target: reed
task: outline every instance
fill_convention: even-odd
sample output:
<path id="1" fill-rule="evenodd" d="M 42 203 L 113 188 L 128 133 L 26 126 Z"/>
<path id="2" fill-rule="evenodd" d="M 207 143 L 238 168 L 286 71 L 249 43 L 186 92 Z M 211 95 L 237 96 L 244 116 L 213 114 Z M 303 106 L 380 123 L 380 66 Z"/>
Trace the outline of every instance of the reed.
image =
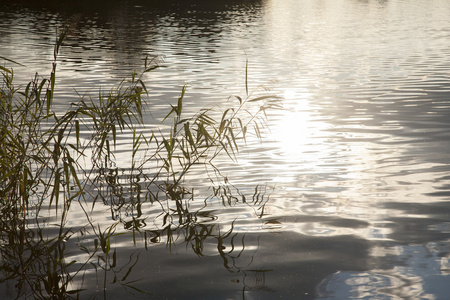
<path id="1" fill-rule="evenodd" d="M 71 281 L 88 265 L 94 265 L 96 270 L 113 271 L 117 268 L 116 250 L 111 249 L 110 238 L 116 234 L 116 226 L 121 223 L 132 233 L 134 242 L 137 235 L 158 238 L 166 234 L 169 247 L 175 232 L 184 233 L 186 244 L 191 246 L 195 253 L 202 255 L 203 241 L 213 234 L 213 226 L 201 225 L 196 218 L 196 212 L 190 212 L 188 202 L 193 200 L 194 191 L 183 185 L 183 179 L 194 166 L 204 166 L 212 183 L 221 175 L 213 160 L 222 153 L 235 160 L 241 144 L 251 133 L 259 137 L 266 110 L 279 107 L 279 103 L 274 95 L 252 95 L 245 78 L 245 97 L 233 96 L 229 107 L 222 111 L 215 109 L 204 109 L 193 115 L 185 116 L 183 109 L 183 100 L 188 87 L 183 87 L 176 104 L 170 106 L 164 121 L 172 120 L 168 130 L 141 131 L 145 126 L 143 119 L 147 108 L 145 98 L 149 93 L 143 80 L 143 75 L 159 67 L 157 59 L 145 58 L 144 69 L 139 73 L 133 72 L 131 76 L 106 93 L 100 91 L 97 97 L 83 96 L 62 115 L 53 112 L 57 60 L 64 38 L 68 32 L 68 27 L 59 32 L 54 49 L 54 60 L 48 79 L 37 75 L 24 87 L 16 87 L 13 68 L 0 66 L 2 81 L 0 88 L 0 193 L 1 224 L 0 247 L 2 262 L 3 280 L 16 280 L 20 297 L 49 298 L 64 298 L 79 294 L 81 289 L 71 288 Z M 95 235 L 93 247 L 87 247 L 80 243 L 79 249 L 87 255 L 85 262 L 66 262 L 64 258 L 65 241 L 76 233 L 82 236 L 89 232 Z M 160 231 L 146 230 L 142 207 L 145 202 L 160 203 L 164 229 Z M 120 133 L 132 134 L 131 165 L 119 168 L 123 163 L 116 160 L 115 150 Z M 91 218 L 90 212 L 98 201 L 110 206 L 114 222 L 108 228 L 103 228 Z M 76 230 L 66 226 L 68 216 L 74 203 L 85 212 L 87 226 Z M 221 178 L 228 185 L 213 188 L 214 196 L 222 199 L 224 205 L 243 199 L 243 195 L 233 196 L 228 178 Z M 50 212 L 59 223 L 58 233 L 48 236 L 39 217 L 43 211 Z M 219 249 L 223 240 L 231 234 L 232 229 L 226 233 L 216 235 L 220 255 L 227 261 L 227 255 Z M 257 188 L 253 197 L 254 205 L 263 206 L 262 190 Z M 4 57 L 0 58 L 13 64 L 20 64 Z M 138 261 L 133 261 L 128 267 L 130 271 Z M 90 131 L 88 136 L 81 137 L 88 127 Z M 134 288 L 125 279 L 121 284 Z M 87 168 L 86 159 L 91 162 Z"/>

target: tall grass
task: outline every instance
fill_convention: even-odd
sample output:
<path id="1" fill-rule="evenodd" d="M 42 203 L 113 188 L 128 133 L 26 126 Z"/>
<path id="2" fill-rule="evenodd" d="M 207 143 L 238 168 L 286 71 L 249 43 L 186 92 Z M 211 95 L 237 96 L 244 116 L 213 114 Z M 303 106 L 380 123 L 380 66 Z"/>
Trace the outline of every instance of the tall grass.
<path id="1" fill-rule="evenodd" d="M 69 28 L 65 28 L 58 35 L 54 49 L 54 59 L 48 79 L 37 75 L 25 86 L 16 86 L 13 68 L 0 66 L 2 81 L 0 88 L 0 193 L 1 225 L 0 241 L 2 281 L 14 280 L 18 289 L 18 297 L 51 298 L 64 298 L 78 295 L 81 289 L 71 287 L 71 282 L 88 265 L 105 272 L 117 270 L 117 254 L 109 242 L 120 222 L 130 232 L 135 240 L 137 235 L 157 241 L 164 235 L 170 248 L 175 234 L 183 234 L 185 241 L 198 255 L 202 255 L 203 241 L 212 235 L 216 238 L 220 255 L 224 258 L 224 265 L 228 268 L 229 253 L 225 253 L 220 246 L 231 233 L 232 228 L 224 234 L 214 233 L 214 225 L 205 225 L 198 221 L 196 213 L 189 210 L 189 201 L 194 201 L 194 191 L 183 184 L 183 179 L 194 166 L 203 166 L 213 185 L 220 172 L 213 161 L 222 153 L 232 160 L 236 159 L 240 145 L 251 133 L 259 137 L 266 110 L 279 106 L 275 96 L 269 95 L 254 95 L 249 92 L 246 77 L 244 97 L 232 96 L 231 106 L 223 110 L 204 109 L 193 115 L 185 116 L 183 109 L 183 100 L 188 87 L 183 87 L 176 104 L 170 106 L 164 120 L 172 122 L 167 130 L 140 131 L 145 127 L 143 119 L 147 107 L 144 99 L 149 93 L 143 80 L 145 74 L 159 67 L 156 59 L 145 59 L 144 68 L 140 73 L 134 73 L 107 93 L 99 92 L 98 97 L 83 96 L 62 115 L 52 111 L 55 89 L 57 57 Z M 79 248 L 87 257 L 84 262 L 74 261 L 67 262 L 64 258 L 65 242 L 76 233 L 80 236 L 93 233 L 96 237 L 92 248 L 79 243 Z M 144 202 L 161 204 L 162 230 L 146 230 L 142 207 Z M 132 135 L 131 164 L 123 167 L 120 175 L 118 166 L 124 163 L 116 160 L 116 147 L 120 133 Z M 214 197 L 222 199 L 224 206 L 240 200 L 247 201 L 244 195 L 234 192 L 227 178 L 222 178 L 226 185 L 213 187 Z M 98 201 L 110 206 L 114 222 L 106 229 L 92 219 L 90 212 Z M 76 230 L 66 226 L 68 216 L 74 204 L 85 212 L 86 226 Z M 49 234 L 42 225 L 41 212 L 50 212 L 58 223 L 58 233 Z M 265 202 L 263 189 L 256 188 L 250 204 L 262 207 Z M 137 260 L 130 260 L 129 271 L 136 265 Z M 132 284 L 123 279 L 121 284 L 130 288 Z M 6 58 L 0 57 L 9 63 L 19 64 Z M 120 214 L 127 211 L 126 218 Z"/>

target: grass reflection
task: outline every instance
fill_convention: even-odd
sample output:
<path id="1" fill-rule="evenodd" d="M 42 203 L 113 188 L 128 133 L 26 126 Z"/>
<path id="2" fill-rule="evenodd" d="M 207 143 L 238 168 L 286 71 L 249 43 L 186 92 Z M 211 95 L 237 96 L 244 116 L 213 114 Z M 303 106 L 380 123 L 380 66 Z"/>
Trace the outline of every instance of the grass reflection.
<path id="1" fill-rule="evenodd" d="M 80 290 L 70 290 L 69 286 L 73 276 L 66 269 L 75 262 L 64 262 L 65 240 L 73 234 L 68 230 L 62 231 L 57 235 L 53 235 L 47 236 L 46 231 L 41 228 L 37 230 L 29 230 L 28 225 L 29 220 L 17 218 L 10 218 L 7 221 L 7 216 L 3 210 L 1 229 L 2 228 L 0 252 L 2 258 L 0 267 L 3 274 L 1 282 L 14 282 L 17 290 L 16 298 L 31 296 L 35 298 L 46 298 L 50 295 L 55 298 L 64 299 L 67 295 L 78 293 Z"/>
<path id="2" fill-rule="evenodd" d="M 146 59 L 143 73 L 133 74 L 108 93 L 99 92 L 97 99 L 84 95 L 63 115 L 53 112 L 52 105 L 55 85 L 57 57 L 64 38 L 68 31 L 68 27 L 59 34 L 54 51 L 54 61 L 49 79 L 38 75 L 24 88 L 15 86 L 13 69 L 0 66 L 3 82 L 0 89 L 1 110 L 0 131 L 0 179 L 1 199 L 0 268 L 2 272 L 1 284 L 14 283 L 15 298 L 63 299 L 79 297 L 84 290 L 85 279 L 95 274 L 97 290 L 101 290 L 105 296 L 109 282 L 134 292 L 143 293 L 130 275 L 139 263 L 139 253 L 122 258 L 112 241 L 120 236 L 130 237 L 135 247 L 139 246 L 138 240 L 145 240 L 145 250 L 151 251 L 150 245 L 165 242 L 169 250 L 180 240 L 198 256 L 205 256 L 205 243 L 215 241 L 217 252 L 222 258 L 224 267 L 231 272 L 240 272 L 237 263 L 245 249 L 245 234 L 236 233 L 234 222 L 225 231 L 213 215 L 204 210 L 207 201 L 213 200 L 225 206 L 246 205 L 254 209 L 255 217 L 262 216 L 267 199 L 265 187 L 256 187 L 253 194 L 247 197 L 230 184 L 229 179 L 222 176 L 212 161 L 222 153 L 230 159 L 235 159 L 239 150 L 239 144 L 251 134 L 259 136 L 265 110 L 279 106 L 273 95 L 254 95 L 248 91 L 246 80 L 246 97 L 233 96 L 234 104 L 222 111 L 205 109 L 191 116 L 184 116 L 183 108 L 184 87 L 176 105 L 172 105 L 164 120 L 172 120 L 172 124 L 145 134 L 139 130 L 146 127 L 143 121 L 145 105 L 144 97 L 148 92 L 142 79 L 144 74 L 158 67 L 157 59 Z M 198 207 L 195 190 L 184 184 L 185 175 L 198 166 L 202 166 L 212 183 L 212 196 L 203 200 L 204 206 Z M 124 162 L 116 159 L 118 136 L 122 133 L 132 134 L 131 165 L 123 166 Z M 95 213 L 99 206 L 110 210 L 111 218 L 106 222 L 97 220 Z M 68 239 L 73 240 L 78 236 L 75 249 Z"/>

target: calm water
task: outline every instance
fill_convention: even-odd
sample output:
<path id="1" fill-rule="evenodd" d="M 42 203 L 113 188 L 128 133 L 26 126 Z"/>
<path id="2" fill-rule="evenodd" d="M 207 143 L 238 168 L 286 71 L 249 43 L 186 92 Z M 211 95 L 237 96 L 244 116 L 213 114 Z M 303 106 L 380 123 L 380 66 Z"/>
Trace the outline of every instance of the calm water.
<path id="1" fill-rule="evenodd" d="M 81 94 L 97 92 L 99 87 L 107 89 L 135 70 L 142 68 L 145 55 L 164 55 L 162 67 L 144 78 L 150 90 L 148 126 L 157 126 L 185 83 L 189 85 L 185 106 L 189 112 L 224 105 L 229 95 L 245 93 L 245 67 L 247 59 L 250 90 L 265 85 L 281 97 L 284 109 L 270 111 L 263 141 L 251 140 L 243 147 L 236 164 L 223 160 L 217 164 L 242 193 L 250 194 L 258 184 L 265 198 L 227 205 L 207 197 L 208 176 L 199 170 L 187 176 L 186 183 L 200 191 L 188 208 L 197 215 L 196 226 L 181 225 L 173 234 L 171 243 L 162 221 L 160 204 L 146 205 L 141 209 L 146 221 L 138 226 L 147 236 L 138 238 L 134 246 L 130 235 L 120 235 L 112 241 L 118 257 L 118 267 L 108 273 L 97 273 L 89 266 L 74 281 L 74 286 L 87 288 L 79 296 L 118 299 L 125 295 L 154 299 L 447 299 L 450 289 L 450 0 L 304 0 L 212 1 L 168 1 L 163 5 L 148 1 L 129 1 L 48 4 L 43 7 L 25 2 L 0 8 L 0 54 L 28 66 L 15 68 L 17 79 L 25 83 L 37 72 L 46 75 L 50 72 L 56 28 L 72 17 L 75 24 L 64 44 L 58 64 L 56 109 L 62 111 Z M 191 231 L 211 230 L 204 238 L 202 255 L 197 255 L 187 237 Z M 67 261 L 85 259 L 76 246 L 81 238 L 75 235 L 67 241 Z M 94 218 L 102 225 L 112 224 L 112 209 L 106 205 L 95 209 Z M 0 284 L 0 293 L 15 298 L 14 281 L 5 280 Z M 80 213 L 74 212 L 67 226 L 80 227 Z M 116 232 L 130 232 L 130 223 L 121 222 Z M 151 294 L 143 295 L 124 284 L 133 281 L 134 286 Z M 123 136 L 120 146 L 125 149 L 131 145 L 130 137 Z M 125 164 L 129 158 L 125 155 L 119 157 Z"/>

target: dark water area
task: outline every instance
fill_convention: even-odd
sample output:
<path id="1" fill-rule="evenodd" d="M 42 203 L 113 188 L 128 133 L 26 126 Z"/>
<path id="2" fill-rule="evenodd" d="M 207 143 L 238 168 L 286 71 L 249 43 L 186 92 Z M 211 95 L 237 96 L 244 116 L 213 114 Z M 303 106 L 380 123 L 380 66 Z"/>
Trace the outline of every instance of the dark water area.
<path id="1" fill-rule="evenodd" d="M 268 111 L 267 127 L 261 140 L 251 138 L 242 147 L 236 163 L 219 156 L 217 166 L 236 188 L 234 196 L 211 197 L 209 175 L 199 168 L 186 175 L 185 186 L 195 189 L 195 197 L 186 200 L 184 214 L 181 218 L 170 200 L 133 205 L 133 192 L 124 189 L 121 200 L 113 195 L 92 210 L 92 218 L 102 229 L 117 223 L 112 241 L 115 265 L 103 271 L 104 261 L 80 251 L 80 245 L 92 248 L 97 239 L 92 229 L 86 228 L 84 212 L 74 209 L 66 224 L 74 233 L 65 243 L 64 261 L 77 261 L 66 268 L 72 276 L 70 288 L 84 288 L 79 298 L 121 299 L 126 298 L 163 299 L 450 299 L 450 2 L 442 0 L 328 1 L 305 0 L 217 1 L 118 1 L 0 1 L 0 56 L 19 62 L 27 67 L 16 66 L 0 59 L 0 65 L 14 67 L 16 79 L 24 85 L 37 72 L 47 76 L 51 68 L 56 30 L 68 22 L 72 24 L 59 55 L 54 110 L 62 113 L 83 94 L 93 95 L 116 85 L 134 70 L 142 70 L 145 57 L 160 57 L 160 67 L 143 77 L 149 91 L 149 113 L 144 118 L 148 128 L 157 128 L 179 95 L 183 85 L 188 84 L 184 107 L 189 114 L 210 107 L 220 108 L 230 102 L 228 96 L 245 94 L 246 60 L 250 90 L 269 90 L 280 97 L 284 109 Z M 7 266 L 15 264 L 4 238 L 0 259 L 3 264 L 0 291 L 5 299 L 32 297 L 29 289 L 19 294 L 16 284 L 20 281 Z M 120 138 L 117 157 L 119 168 L 128 164 L 132 137 L 124 133 Z M 41 215 L 38 222 L 53 236 L 57 234 L 56 216 Z M 141 212 L 138 219 L 133 217 L 137 209 Z"/>

